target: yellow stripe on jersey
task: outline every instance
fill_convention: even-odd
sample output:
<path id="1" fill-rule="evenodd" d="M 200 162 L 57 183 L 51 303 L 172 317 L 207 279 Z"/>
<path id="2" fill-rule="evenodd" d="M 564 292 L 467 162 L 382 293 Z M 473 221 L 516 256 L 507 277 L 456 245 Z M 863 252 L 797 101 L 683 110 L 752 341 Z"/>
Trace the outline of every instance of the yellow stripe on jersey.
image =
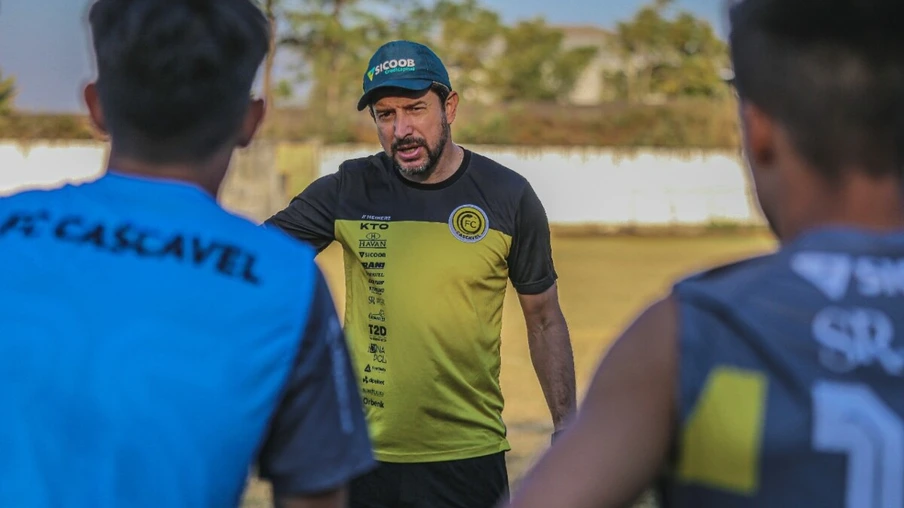
<path id="1" fill-rule="evenodd" d="M 343 246 L 346 271 L 346 331 L 361 386 L 364 406 L 378 460 L 392 462 L 424 462 L 474 457 L 509 450 L 501 417 L 503 399 L 499 383 L 502 306 L 508 278 L 507 260 L 513 238 L 489 227 L 480 214 L 465 207 L 458 210 L 452 223 L 406 221 L 376 222 L 343 219 L 335 222 L 336 237 Z"/>
<path id="2" fill-rule="evenodd" d="M 720 366 L 711 372 L 703 389 L 695 409 L 687 421 L 682 437 L 681 455 L 678 466 L 678 476 L 680 480 L 743 495 L 749 495 L 757 492 L 759 480 L 759 457 L 765 420 L 767 389 L 767 377 L 760 372 Z"/>

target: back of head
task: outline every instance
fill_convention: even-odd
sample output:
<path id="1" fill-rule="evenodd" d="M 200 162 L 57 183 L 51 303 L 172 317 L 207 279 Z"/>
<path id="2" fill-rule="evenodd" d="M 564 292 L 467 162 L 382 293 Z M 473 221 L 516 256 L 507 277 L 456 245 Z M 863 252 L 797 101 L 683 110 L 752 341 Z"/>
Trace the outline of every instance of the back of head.
<path id="1" fill-rule="evenodd" d="M 130 156 L 154 163 L 182 162 L 203 160 L 234 140 L 249 106 L 252 85 L 269 45 L 269 24 L 259 9 L 249 0 L 99 0 L 91 7 L 90 20 L 98 70 L 97 89 L 106 127 L 117 150 Z"/>
<path id="2" fill-rule="evenodd" d="M 831 178 L 847 167 L 857 167 L 879 177 L 892 171 L 899 174 L 904 164 L 904 3 L 899 0 L 735 0 L 730 11 L 731 32 L 730 43 L 737 91 L 741 99 L 754 104 L 784 127 L 796 149 L 810 164 Z"/>

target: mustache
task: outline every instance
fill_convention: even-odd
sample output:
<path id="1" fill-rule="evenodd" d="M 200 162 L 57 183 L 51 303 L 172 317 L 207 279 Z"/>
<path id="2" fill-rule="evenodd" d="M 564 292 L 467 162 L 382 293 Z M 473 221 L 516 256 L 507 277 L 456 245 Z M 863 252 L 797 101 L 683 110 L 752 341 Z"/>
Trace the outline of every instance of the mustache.
<path id="1" fill-rule="evenodd" d="M 400 150 L 418 147 L 422 146 L 426 148 L 427 144 L 425 139 L 421 138 L 408 137 L 400 140 L 395 141 L 392 145 L 392 149 L 393 153 L 397 152 Z"/>

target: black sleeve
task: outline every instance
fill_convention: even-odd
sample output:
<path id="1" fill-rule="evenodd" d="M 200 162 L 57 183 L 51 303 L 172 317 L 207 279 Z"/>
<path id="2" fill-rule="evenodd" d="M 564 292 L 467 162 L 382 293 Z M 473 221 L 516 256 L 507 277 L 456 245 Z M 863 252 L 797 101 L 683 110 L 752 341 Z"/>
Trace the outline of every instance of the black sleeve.
<path id="1" fill-rule="evenodd" d="M 543 293 L 553 285 L 557 278 L 552 257 L 549 225 L 545 210 L 537 195 L 529 184 L 527 184 L 521 198 L 515 220 L 516 227 L 508 260 L 509 275 L 513 285 L 518 293 L 527 295 Z"/>
<path id="2" fill-rule="evenodd" d="M 264 226 L 277 226 L 288 234 L 311 245 L 318 253 L 325 249 L 334 239 L 334 226 L 336 210 L 339 197 L 339 173 L 322 176 L 310 184 L 303 192 L 293 199 L 287 207 L 266 221 Z"/>
<path id="3" fill-rule="evenodd" d="M 275 496 L 316 494 L 344 486 L 352 479 L 370 470 L 375 464 L 356 380 L 344 337 L 328 287 L 317 269 L 317 286 L 295 367 L 288 380 L 285 395 L 273 418 L 258 460 L 260 476 L 271 482 Z"/>

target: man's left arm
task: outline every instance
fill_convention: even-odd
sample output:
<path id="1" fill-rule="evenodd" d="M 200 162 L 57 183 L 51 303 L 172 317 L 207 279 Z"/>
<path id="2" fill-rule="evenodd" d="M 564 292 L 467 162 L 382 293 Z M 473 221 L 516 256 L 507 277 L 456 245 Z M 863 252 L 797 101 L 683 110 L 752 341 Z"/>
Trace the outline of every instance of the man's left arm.
<path id="1" fill-rule="evenodd" d="M 575 412 L 576 406 L 575 373 L 572 348 L 565 319 L 559 305 L 557 288 L 555 284 L 544 292 L 537 295 L 519 294 L 519 298 L 525 318 L 531 359 L 550 410 L 555 432 L 563 430 L 567 419 Z"/>
<path id="2" fill-rule="evenodd" d="M 516 228 L 508 261 L 511 280 L 518 294 L 526 324 L 531 358 L 550 411 L 555 431 L 562 430 L 568 418 L 576 411 L 575 371 L 572 348 L 566 321 L 559 304 L 555 270 L 552 255 L 549 227 L 545 209 L 529 183 L 522 196 L 516 218 Z"/>

